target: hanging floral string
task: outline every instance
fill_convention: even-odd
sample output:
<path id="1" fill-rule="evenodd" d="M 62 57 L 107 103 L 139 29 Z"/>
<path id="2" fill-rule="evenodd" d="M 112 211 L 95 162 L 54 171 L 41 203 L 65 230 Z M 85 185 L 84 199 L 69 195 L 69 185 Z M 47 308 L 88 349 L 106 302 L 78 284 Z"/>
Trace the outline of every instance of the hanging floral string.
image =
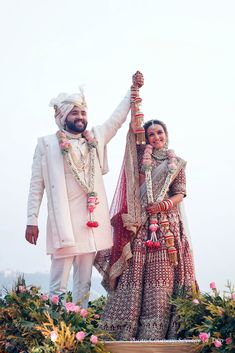
<path id="1" fill-rule="evenodd" d="M 170 261 L 173 265 L 177 265 L 177 251 L 174 245 L 174 236 L 169 227 L 169 222 L 167 216 L 165 212 L 173 207 L 173 202 L 169 199 L 163 200 L 171 182 L 173 174 L 177 168 L 177 161 L 176 156 L 173 150 L 166 150 L 166 157 L 168 160 L 167 168 L 168 166 L 168 172 L 163 186 L 157 199 L 157 211 L 161 216 L 160 227 L 164 236 Z M 147 197 L 148 203 L 150 204 L 154 202 L 153 191 L 152 179 L 153 155 L 153 148 L 151 145 L 147 144 L 144 151 L 142 163 L 142 169 L 145 174 L 145 178 Z M 157 236 L 159 227 L 157 215 L 151 215 L 149 218 L 149 223 L 150 239 L 145 242 L 146 247 L 150 248 L 161 249 L 161 243 Z"/>
<path id="2" fill-rule="evenodd" d="M 154 202 L 152 186 L 152 175 L 151 177 L 152 171 L 153 162 L 152 159 L 152 153 L 153 147 L 149 144 L 147 144 L 145 148 L 142 162 L 143 168 L 142 168 L 145 173 L 145 177 L 147 196 L 148 203 L 152 203 Z M 150 239 L 145 242 L 147 243 L 145 243 L 147 247 L 160 248 L 160 243 L 157 238 L 157 233 L 156 233 L 159 227 L 157 217 L 151 215 L 149 221 L 149 223 Z"/>
<path id="3" fill-rule="evenodd" d="M 87 195 L 87 206 L 89 213 L 89 220 L 86 225 L 91 228 L 98 227 L 98 222 L 94 220 L 94 211 L 98 203 L 98 199 L 97 194 L 94 190 L 95 165 L 95 159 L 97 142 L 94 137 L 92 137 L 88 131 L 83 131 L 83 137 L 86 139 L 89 153 L 90 154 L 89 169 L 89 179 L 87 183 L 84 177 L 83 179 L 81 173 L 82 166 L 81 168 L 81 163 L 78 159 L 75 152 L 74 153 L 73 147 L 69 139 L 66 135 L 66 133 L 60 130 L 56 134 L 59 142 L 59 146 L 63 155 L 64 155 L 66 161 L 76 180 L 81 187 Z"/>
<path id="4" fill-rule="evenodd" d="M 136 73 L 133 77 L 133 84 L 131 87 L 131 125 L 132 129 L 135 134 L 136 138 L 136 145 L 145 144 L 145 132 L 143 126 L 144 119 L 144 115 L 140 110 L 142 99 L 139 95 L 139 89 L 142 87 L 143 83 L 143 76 L 138 70 Z M 135 75 L 135 79 L 134 78 Z"/>

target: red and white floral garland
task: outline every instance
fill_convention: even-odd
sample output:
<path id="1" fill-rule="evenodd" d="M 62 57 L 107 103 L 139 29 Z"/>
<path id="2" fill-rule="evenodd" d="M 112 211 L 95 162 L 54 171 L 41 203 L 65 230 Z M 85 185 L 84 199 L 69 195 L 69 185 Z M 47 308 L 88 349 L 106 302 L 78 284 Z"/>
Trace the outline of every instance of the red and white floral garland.
<path id="1" fill-rule="evenodd" d="M 161 202 L 161 211 L 165 211 L 173 207 L 173 203 L 170 199 L 162 201 L 169 187 L 172 177 L 172 176 L 177 168 L 177 161 L 176 156 L 173 150 L 166 150 L 166 157 L 168 160 L 168 173 L 165 180 L 164 184 L 156 201 L 157 203 Z M 145 178 L 147 197 L 148 204 L 154 203 L 153 190 L 152 180 L 153 154 L 153 148 L 150 144 L 146 144 L 142 162 L 142 169 L 145 174 Z M 165 239 L 170 259 L 173 264 L 177 264 L 177 259 L 176 250 L 174 246 L 174 237 L 172 233 L 169 228 L 169 223 L 166 217 L 163 217 L 163 220 L 161 222 L 161 226 L 165 231 Z M 161 249 L 161 244 L 157 237 L 157 231 L 159 227 L 157 215 L 151 215 L 149 221 L 150 239 L 145 242 L 146 246 L 150 248 Z"/>
<path id="2" fill-rule="evenodd" d="M 97 204 L 98 204 L 98 199 L 97 194 L 94 190 L 95 165 L 95 159 L 97 142 L 95 138 L 91 136 L 88 131 L 84 131 L 82 135 L 86 139 L 90 155 L 89 172 L 89 180 L 88 184 L 84 179 L 82 179 L 79 171 L 77 158 L 70 141 L 65 132 L 60 130 L 56 133 L 61 151 L 65 158 L 67 162 L 69 167 L 78 183 L 87 195 L 87 207 L 90 215 L 90 219 L 87 223 L 87 226 L 91 228 L 98 227 L 98 222 L 94 220 L 93 214 Z"/>

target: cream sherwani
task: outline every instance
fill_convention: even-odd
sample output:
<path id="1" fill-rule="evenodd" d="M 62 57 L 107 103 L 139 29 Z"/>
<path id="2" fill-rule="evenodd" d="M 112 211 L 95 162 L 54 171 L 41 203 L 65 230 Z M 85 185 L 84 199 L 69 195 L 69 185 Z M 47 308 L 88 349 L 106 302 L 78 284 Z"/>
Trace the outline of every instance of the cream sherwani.
<path id="1" fill-rule="evenodd" d="M 78 255 L 92 254 L 92 259 L 89 263 L 93 262 L 94 254 L 96 251 L 112 247 L 112 237 L 108 204 L 102 175 L 108 172 L 107 154 L 106 145 L 116 133 L 126 119 L 130 108 L 130 94 L 128 93 L 108 120 L 101 125 L 92 128 L 91 132 L 95 137 L 98 143 L 95 161 L 95 172 L 94 189 L 97 193 L 99 202 L 95 210 L 94 215 L 99 224 L 98 228 L 90 228 L 86 226 L 88 220 L 87 197 L 84 191 L 75 179 L 66 162 L 61 152 L 56 135 L 52 135 L 39 138 L 34 157 L 28 202 L 28 225 L 37 225 L 37 221 L 41 202 L 45 188 L 46 189 L 48 210 L 47 231 L 47 253 L 52 255 L 52 259 L 56 264 L 56 260 L 69 258 L 70 266 L 72 265 L 71 258 Z M 67 134 L 79 159 L 84 161 L 84 173 L 83 177 L 87 180 L 89 179 L 89 154 L 86 141 L 79 134 L 75 135 Z M 60 291 L 50 290 L 55 293 Z"/>

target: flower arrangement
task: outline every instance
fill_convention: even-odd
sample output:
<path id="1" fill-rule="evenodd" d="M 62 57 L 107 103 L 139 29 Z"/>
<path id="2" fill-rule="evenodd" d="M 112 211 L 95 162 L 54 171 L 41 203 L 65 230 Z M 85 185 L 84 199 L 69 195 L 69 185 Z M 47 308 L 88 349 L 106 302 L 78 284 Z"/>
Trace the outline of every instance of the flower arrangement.
<path id="1" fill-rule="evenodd" d="M 71 352 L 76 353 L 80 353 L 107 352 L 102 341 L 104 334 L 98 327 L 98 323 L 103 306 L 106 298 L 102 297 L 90 303 L 87 310 L 69 301 L 69 295 L 65 297 L 54 295 L 50 300 L 47 295 L 41 294 L 39 288 L 31 286 L 27 288 L 23 278 L 19 278 L 14 289 L 10 292 L 7 291 L 5 297 L 0 300 L 0 352 L 42 353 L 67 353 Z"/>
<path id="2" fill-rule="evenodd" d="M 179 338 L 187 338 L 192 337 L 200 340 L 198 350 L 202 352 L 220 352 L 224 353 L 235 352 L 235 293 L 234 288 L 229 282 L 226 287 L 227 289 L 221 296 L 217 289 L 215 282 L 211 282 L 210 287 L 213 293 L 200 293 L 194 292 L 191 298 L 185 298 L 179 297 L 171 299 L 171 302 L 176 308 L 180 323 L 179 334 Z"/>

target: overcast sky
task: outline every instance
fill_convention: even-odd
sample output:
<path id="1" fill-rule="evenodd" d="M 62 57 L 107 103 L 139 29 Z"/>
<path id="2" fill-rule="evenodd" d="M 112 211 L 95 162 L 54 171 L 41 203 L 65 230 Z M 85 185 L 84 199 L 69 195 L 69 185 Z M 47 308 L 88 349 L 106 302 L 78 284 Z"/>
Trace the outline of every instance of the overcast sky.
<path id="1" fill-rule="evenodd" d="M 196 270 L 199 284 L 203 290 L 208 290 L 209 282 L 215 281 L 222 290 L 228 279 L 235 283 L 234 251 L 235 247 L 235 184 L 234 179 L 235 165 L 234 161 L 235 141 L 235 2 L 224 0 L 151 0 L 108 0 L 91 1 L 69 0 L 10 0 L 1 2 L 0 25 L 1 48 L 0 65 L 0 112 L 2 131 L 0 155 L 1 159 L 0 208 L 1 215 L 0 226 L 1 247 L 0 252 L 0 270 L 17 270 L 26 272 L 49 271 L 50 260 L 45 251 L 45 238 L 46 200 L 44 200 L 40 215 L 40 239 L 37 247 L 28 244 L 24 239 L 27 197 L 31 171 L 32 157 L 38 136 L 50 134 L 56 131 L 52 108 L 48 107 L 49 100 L 60 92 L 77 92 L 79 84 L 84 84 L 86 97 L 89 108 L 89 127 L 107 119 L 125 94 L 131 83 L 131 76 L 137 70 L 141 70 L 145 77 L 145 85 L 141 91 L 145 119 L 159 118 L 167 124 L 170 137 L 170 146 L 176 153 L 187 161 L 187 198 L 185 202 L 194 253 Z M 104 178 L 110 202 L 114 191 L 123 155 L 128 122 L 123 127 L 109 144 L 110 173 Z"/>

